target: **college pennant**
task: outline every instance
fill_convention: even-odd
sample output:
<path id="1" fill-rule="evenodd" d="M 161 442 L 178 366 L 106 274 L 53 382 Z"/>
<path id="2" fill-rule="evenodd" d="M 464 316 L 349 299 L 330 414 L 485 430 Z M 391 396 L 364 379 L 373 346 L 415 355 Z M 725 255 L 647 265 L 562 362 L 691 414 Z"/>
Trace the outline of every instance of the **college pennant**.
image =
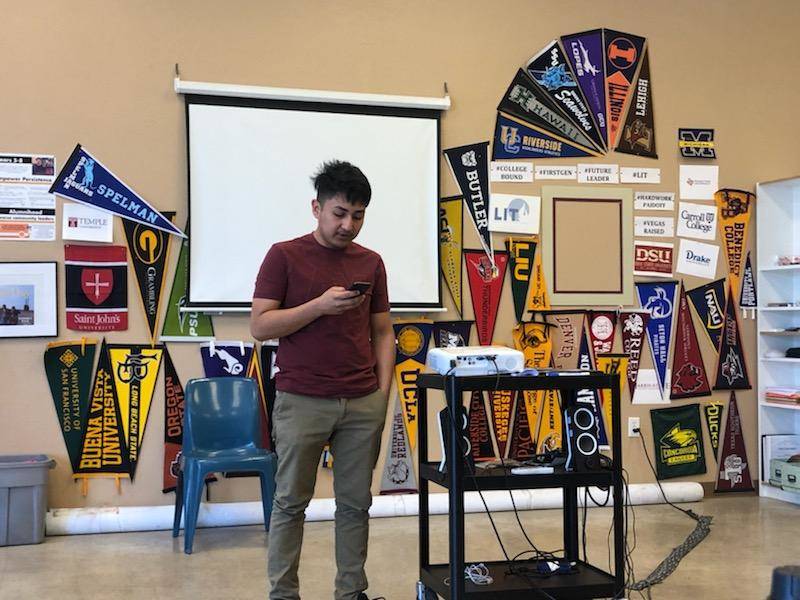
<path id="1" fill-rule="evenodd" d="M 517 391 L 505 390 L 493 390 L 489 392 L 489 398 L 491 406 L 491 421 L 498 448 L 499 455 L 502 459 L 506 457 L 506 450 L 512 425 L 511 420 L 512 414 L 518 394 Z"/>
<path id="2" fill-rule="evenodd" d="M 486 408 L 485 399 L 484 395 L 482 391 L 474 390 L 471 395 L 468 422 L 468 432 L 473 460 L 477 462 L 494 460 L 496 457 L 490 431 L 488 415 Z"/>
<path id="3" fill-rule="evenodd" d="M 69 157 L 50 188 L 49 193 L 107 211 L 128 220 L 141 223 L 165 232 L 183 237 L 183 233 L 162 214 L 119 179 L 98 160 L 78 144 Z"/>
<path id="4" fill-rule="evenodd" d="M 239 376 L 244 377 L 248 376 L 245 372 L 250 364 L 254 351 L 254 344 L 249 342 L 222 341 L 218 342 L 213 341 L 201 344 L 200 349 L 202 363 L 205 377 L 222 377 Z"/>
<path id="5" fill-rule="evenodd" d="M 532 127 L 514 118 L 498 113 L 496 123 L 492 147 L 492 160 L 535 158 L 565 158 L 598 156 L 597 152 L 591 152 L 568 143 Z"/>
<path id="6" fill-rule="evenodd" d="M 462 259 L 463 237 L 463 197 L 457 197 L 445 198 L 440 201 L 439 208 L 440 260 L 442 274 L 455 304 L 457 312 L 462 316 Z"/>
<path id="7" fill-rule="evenodd" d="M 716 353 L 719 354 L 719 346 L 725 321 L 724 314 L 727 301 L 725 279 L 723 278 L 687 291 L 688 298 L 698 315 L 703 325 L 708 338 Z"/>
<path id="8" fill-rule="evenodd" d="M 548 310 L 551 308 L 547 292 L 547 288 L 544 276 L 544 271 L 542 261 L 542 251 L 541 246 L 538 242 L 540 237 L 537 235 L 531 237 L 533 242 L 539 250 L 535 252 L 533 266 L 533 272 L 530 284 L 530 293 L 529 297 L 528 310 L 536 312 Z"/>
<path id="9" fill-rule="evenodd" d="M 95 246 L 67 244 L 64 248 L 65 257 L 66 295 L 66 321 L 68 329 L 80 331 L 119 331 L 128 329 L 127 298 L 127 267 L 126 248 L 122 246 Z"/>
<path id="10" fill-rule="evenodd" d="M 272 450 L 272 442 L 270 432 L 270 423 L 268 415 L 267 400 L 265 392 L 265 380 L 261 366 L 261 362 L 255 350 L 252 355 L 246 371 L 247 376 L 256 380 L 258 386 L 259 398 L 259 410 L 260 440 L 263 448 Z M 246 476 L 256 476 L 251 473 L 244 474 Z M 225 476 L 233 476 L 229 472 Z"/>
<path id="11" fill-rule="evenodd" d="M 719 469 L 716 483 L 715 492 L 729 492 L 750 491 L 754 489 L 751 479 L 742 428 L 741 419 L 738 409 L 735 393 L 731 391 L 725 430 L 722 440 L 722 449 L 719 461 Z"/>
<path id="12" fill-rule="evenodd" d="M 616 150 L 618 152 L 653 158 L 657 158 L 652 95 L 652 82 L 650 76 L 648 49 L 645 48 L 640 69 L 631 93 L 628 111 L 621 130 L 621 135 L 618 135 Z"/>
<path id="13" fill-rule="evenodd" d="M 82 440 L 86 423 L 85 419 L 89 406 L 95 355 L 97 341 L 93 339 L 84 339 L 79 341 L 49 342 L 44 354 L 44 366 L 60 427 L 70 461 L 73 473 L 77 473 L 81 456 Z"/>
<path id="14" fill-rule="evenodd" d="M 563 420 L 561 412 L 558 392 L 555 390 L 547 390 L 543 392 L 544 398 L 540 405 L 541 407 L 541 413 L 539 417 L 539 428 L 536 436 L 537 446 L 537 452 L 542 453 L 560 450 L 562 447 L 562 442 Z"/>
<path id="15" fill-rule="evenodd" d="M 559 370 L 574 370 L 579 368 L 579 355 L 581 339 L 584 329 L 585 313 L 581 311 L 573 312 L 564 312 L 557 311 L 544 313 L 542 318 L 551 326 L 549 332 L 552 343 L 552 366 Z"/>
<path id="16" fill-rule="evenodd" d="M 728 293 L 728 298 L 725 309 L 724 322 L 721 338 L 717 363 L 715 384 L 713 390 L 751 389 L 746 363 L 744 357 L 735 299 L 732 288 Z"/>
<path id="17" fill-rule="evenodd" d="M 523 352 L 526 368 L 539 369 L 549 367 L 552 351 L 552 342 L 549 335 L 549 327 L 546 323 L 528 322 L 523 322 L 514 327 L 512 334 L 515 348 Z M 545 397 L 545 390 L 524 390 L 523 396 L 527 413 L 527 421 L 530 433 L 533 437 L 534 448 L 536 446 L 540 415 Z"/>
<path id="18" fill-rule="evenodd" d="M 677 281 L 667 282 L 636 282 L 635 287 L 640 305 L 650 316 L 646 329 L 655 368 L 658 378 L 660 390 L 665 391 L 668 379 L 667 364 L 672 332 L 672 325 L 677 285 Z"/>
<path id="19" fill-rule="evenodd" d="M 464 250 L 464 254 L 473 309 L 479 342 L 482 345 L 490 345 L 492 341 L 508 258 L 508 251 L 495 251 L 493 263 L 479 250 Z"/>
<path id="20" fill-rule="evenodd" d="M 513 408 L 514 416 L 510 442 L 508 448 L 508 458 L 515 460 L 525 460 L 532 457 L 536 454 L 536 445 L 532 437 L 532 429 L 529 422 L 529 413 L 526 406 L 527 402 L 517 393 L 516 401 Z"/>
<path id="21" fill-rule="evenodd" d="M 608 135 L 608 148 L 615 148 L 617 139 L 622 123 L 623 113 L 643 51 L 646 40 L 639 36 L 620 32 L 609 29 L 604 29 L 605 64 Z"/>
<path id="22" fill-rule="evenodd" d="M 435 347 L 453 347 L 468 346 L 470 341 L 472 325 L 475 321 L 462 321 L 438 321 L 433 323 L 432 336 Z"/>
<path id="23" fill-rule="evenodd" d="M 521 322 L 527 307 L 528 293 L 531 276 L 533 269 L 535 252 L 537 243 L 534 239 L 527 238 L 509 237 L 506 241 L 506 248 L 508 252 L 511 278 L 511 288 L 515 313 L 517 322 Z"/>
<path id="24" fill-rule="evenodd" d="M 719 227 L 726 254 L 732 289 L 737 292 L 740 288 L 744 264 L 749 222 L 754 210 L 755 194 L 746 191 L 729 189 L 721 189 L 714 194 L 715 201 L 719 211 Z"/>
<path id="25" fill-rule="evenodd" d="M 588 315 L 589 323 L 589 330 L 593 354 L 596 360 L 598 355 L 610 353 L 612 350 L 615 334 L 617 321 L 617 316 L 615 312 L 607 311 L 589 311 Z"/>
<path id="26" fill-rule="evenodd" d="M 644 342 L 644 336 L 650 316 L 648 312 L 640 311 L 623 311 L 619 314 L 622 325 L 621 335 L 622 339 L 623 352 L 628 355 L 627 375 L 628 387 L 632 401 L 635 392 L 641 360 L 641 355 Z"/>
<path id="27" fill-rule="evenodd" d="M 661 480 L 670 478 L 701 474 L 706 472 L 701 424 L 698 403 L 688 405 L 651 410 L 650 412 L 655 450 L 657 479 Z"/>
<path id="28" fill-rule="evenodd" d="M 380 490 L 381 495 L 400 493 L 417 493 L 417 487 L 412 458 L 409 446 L 401 404 L 397 395 L 394 407 L 390 437 L 390 445 L 388 449 L 382 474 Z"/>
<path id="29" fill-rule="evenodd" d="M 397 322 L 393 324 L 397 344 L 396 351 L 395 377 L 408 436 L 410 446 L 412 450 L 416 447 L 417 432 L 418 389 L 416 383 L 420 372 L 424 369 L 429 342 L 432 330 L 432 322 Z"/>
<path id="30" fill-rule="evenodd" d="M 567 57 L 571 64 L 574 75 L 604 141 L 608 139 L 607 128 L 604 71 L 604 54 L 602 32 L 601 28 L 589 31 L 563 36 L 561 41 Z"/>
<path id="31" fill-rule="evenodd" d="M 577 391 L 576 398 L 577 402 L 585 405 L 590 409 L 593 414 L 596 426 L 595 431 L 601 447 L 609 447 L 609 437 L 606 433 L 606 429 L 601 410 L 599 390 L 593 389 L 582 389 Z M 591 371 L 595 368 L 590 350 L 588 335 L 582 327 L 580 338 L 580 343 L 578 355 L 578 369 L 585 371 Z"/>
<path id="32" fill-rule="evenodd" d="M 747 311 L 744 309 L 757 309 L 757 296 L 754 273 L 751 261 L 751 253 L 748 251 L 745 263 L 739 304 L 743 314 Z"/>
<path id="33" fill-rule="evenodd" d="M 139 287 L 140 296 L 150 332 L 151 346 L 155 344 L 157 325 L 163 291 L 171 237 L 168 233 L 145 224 L 124 220 L 123 225 L 128 247 Z M 176 212 L 164 212 L 164 217 L 171 222 Z"/>
<path id="34" fill-rule="evenodd" d="M 722 404 L 717 402 L 714 402 L 704 405 L 704 413 L 707 427 L 709 432 L 709 436 L 714 455 L 714 459 L 717 461 L 720 436 L 720 430 L 722 411 Z"/>
<path id="35" fill-rule="evenodd" d="M 681 285 L 679 295 L 679 304 L 675 335 L 676 337 L 672 367 L 672 379 L 670 393 L 671 399 L 680 399 L 707 396 L 711 394 L 711 390 L 689 308 L 684 286 Z"/>
<path id="36" fill-rule="evenodd" d="M 628 354 L 609 354 L 598 355 L 596 358 L 597 369 L 607 374 L 619 374 L 620 398 L 621 399 L 627 377 L 628 359 Z M 605 429 L 609 444 L 612 440 L 612 433 L 613 429 L 612 424 L 612 395 L 610 389 L 605 388 L 600 390 L 602 402 L 601 401 L 604 418 Z"/>
<path id="37" fill-rule="evenodd" d="M 278 344 L 272 343 L 262 343 L 260 350 L 260 361 L 261 371 L 263 378 L 263 392 L 266 403 L 267 419 L 268 424 L 272 422 L 272 413 L 276 396 L 276 375 L 278 371 L 276 363 Z"/>

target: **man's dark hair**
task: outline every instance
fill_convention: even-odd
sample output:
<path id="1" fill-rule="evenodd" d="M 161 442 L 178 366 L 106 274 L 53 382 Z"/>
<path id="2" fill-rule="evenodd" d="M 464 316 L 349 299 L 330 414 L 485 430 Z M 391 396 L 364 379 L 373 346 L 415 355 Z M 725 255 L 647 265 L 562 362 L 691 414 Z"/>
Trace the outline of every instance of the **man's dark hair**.
<path id="1" fill-rule="evenodd" d="M 371 187 L 366 177 L 359 168 L 346 161 L 333 160 L 324 163 L 316 174 L 311 178 L 317 193 L 317 200 L 322 203 L 338 194 L 342 194 L 350 204 L 359 204 L 368 207 L 371 197 Z"/>

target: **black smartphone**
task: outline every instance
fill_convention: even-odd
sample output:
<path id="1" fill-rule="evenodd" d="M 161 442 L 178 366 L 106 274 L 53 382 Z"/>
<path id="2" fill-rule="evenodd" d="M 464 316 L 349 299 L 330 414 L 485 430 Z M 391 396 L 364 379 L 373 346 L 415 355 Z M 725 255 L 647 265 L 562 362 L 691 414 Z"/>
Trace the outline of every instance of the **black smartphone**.
<path id="1" fill-rule="evenodd" d="M 355 281 L 348 289 L 348 291 L 357 291 L 361 295 L 366 293 L 371 286 L 371 282 Z"/>

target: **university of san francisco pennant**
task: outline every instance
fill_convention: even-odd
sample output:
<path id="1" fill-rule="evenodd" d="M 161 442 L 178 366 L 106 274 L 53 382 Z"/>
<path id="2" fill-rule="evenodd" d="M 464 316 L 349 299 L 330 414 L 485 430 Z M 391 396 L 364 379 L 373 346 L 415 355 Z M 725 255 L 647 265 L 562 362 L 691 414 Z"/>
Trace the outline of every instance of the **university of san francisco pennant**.
<path id="1" fill-rule="evenodd" d="M 640 306 L 649 313 L 650 318 L 646 329 L 654 363 L 659 382 L 660 390 L 665 391 L 668 380 L 667 364 L 672 333 L 672 325 L 677 287 L 677 281 L 667 282 L 637 282 L 635 286 Z"/>
<path id="2" fill-rule="evenodd" d="M 491 422 L 498 448 L 499 455 L 502 459 L 506 457 L 506 450 L 509 439 L 509 435 L 512 425 L 511 420 L 514 407 L 518 392 L 509 390 L 493 390 L 489 392 L 489 398 L 491 406 Z"/>
<path id="3" fill-rule="evenodd" d="M 119 331 L 128 329 L 127 288 L 127 267 L 126 248 L 122 246 L 96 246 L 68 244 L 64 246 L 66 283 L 66 321 L 68 329 L 80 331 Z"/>
<path id="4" fill-rule="evenodd" d="M 595 389 L 582 389 L 577 391 L 576 398 L 577 402 L 584 405 L 591 410 L 596 424 L 595 431 L 601 447 L 608 447 L 609 443 L 609 437 L 607 434 L 603 416 L 602 416 L 599 391 Z M 590 350 L 588 335 L 584 329 L 581 333 L 578 360 L 578 368 L 583 371 L 591 371 L 595 367 Z"/>
<path id="5" fill-rule="evenodd" d="M 479 341 L 480 345 L 491 345 L 508 259 L 508 253 L 504 251 L 494 251 L 494 261 L 489 260 L 480 250 L 464 250 L 464 254 L 473 309 Z"/>
<path id="6" fill-rule="evenodd" d="M 658 409 L 652 409 L 650 412 L 655 450 L 657 479 L 661 480 L 670 478 L 701 474 L 706 472 L 702 431 L 698 403 L 681 406 Z"/>
<path id="7" fill-rule="evenodd" d="M 608 147 L 612 148 L 616 147 L 616 141 L 622 125 L 623 113 L 642 55 L 646 39 L 642 37 L 608 29 L 604 29 L 605 66 L 608 132 Z"/>
<path id="8" fill-rule="evenodd" d="M 750 474 L 741 420 L 736 401 L 735 393 L 731 391 L 725 430 L 721 440 L 721 448 L 715 492 L 729 492 L 750 491 L 754 490 Z"/>
<path id="9" fill-rule="evenodd" d="M 704 414 L 711 444 L 714 454 L 714 460 L 718 458 L 718 452 L 720 437 L 720 432 L 723 407 L 721 403 L 716 402 L 712 402 L 704 406 Z"/>
<path id="10" fill-rule="evenodd" d="M 573 370 L 579 368 L 579 356 L 580 344 L 584 328 L 585 315 L 584 311 L 570 312 L 552 311 L 543 314 L 545 322 L 550 325 L 549 334 L 552 341 L 552 366 L 560 370 Z"/>
<path id="11" fill-rule="evenodd" d="M 620 397 L 621 399 L 627 376 L 628 354 L 609 354 L 599 355 L 596 358 L 597 369 L 607 374 L 619 374 Z M 612 442 L 612 395 L 610 389 L 602 389 L 601 394 L 605 428 L 608 440 Z"/>
<path id="12" fill-rule="evenodd" d="M 530 283 L 530 292 L 528 306 L 528 310 L 535 312 L 549 310 L 551 307 L 547 291 L 542 260 L 542 251 L 538 236 L 531 236 L 538 249 L 535 253 L 532 277 Z"/>
<path id="13" fill-rule="evenodd" d="M 748 230 L 751 215 L 753 214 L 756 197 L 753 193 L 741 190 L 721 189 L 714 194 L 715 201 L 719 211 L 718 221 L 723 244 L 725 249 L 732 288 L 735 292 L 739 290 L 743 273 Z"/>
<path id="14" fill-rule="evenodd" d="M 709 341 L 717 354 L 719 353 L 719 347 L 725 320 L 724 314 L 727 301 L 726 290 L 726 282 L 723 278 L 687 291 L 687 296 L 703 324 L 703 329 L 706 333 Z"/>
<path id="15" fill-rule="evenodd" d="M 735 298 L 732 289 L 729 289 L 725 312 L 723 329 L 721 337 L 716 372 L 716 378 L 713 390 L 751 389 L 747 368 L 744 356 Z"/>
<path id="16" fill-rule="evenodd" d="M 390 436 L 390 445 L 387 452 L 381 480 L 380 494 L 411 493 L 417 492 L 417 487 L 412 458 L 409 445 L 399 396 L 395 399 Z"/>
<path id="17" fill-rule="evenodd" d="M 243 377 L 247 376 L 246 371 L 251 362 L 255 344 L 251 342 L 223 341 L 213 342 L 203 343 L 200 347 L 201 358 L 205 377 L 227 377 L 236 376 Z"/>
<path id="18" fill-rule="evenodd" d="M 87 412 L 89 407 L 95 354 L 97 341 L 93 339 L 85 339 L 78 341 L 53 342 L 48 344 L 44 354 L 44 366 L 60 427 L 70 461 L 73 473 L 77 472 L 81 455 L 81 448 Z"/>
<path id="19" fill-rule="evenodd" d="M 432 337 L 434 342 L 435 347 L 457 347 L 469 345 L 471 331 L 474 321 L 461 321 L 438 321 L 433 323 Z"/>
<path id="20" fill-rule="evenodd" d="M 463 197 L 457 197 L 445 198 L 440 201 L 439 210 L 440 258 L 441 270 L 459 315 L 463 314 L 462 309 L 462 259 L 463 237 Z"/>
<path id="21" fill-rule="evenodd" d="M 529 422 L 528 417 L 528 411 L 525 405 L 526 403 L 520 395 L 518 395 L 513 409 L 514 413 L 513 424 L 510 443 L 508 449 L 508 459 L 523 460 L 530 458 L 536 454 L 536 446 L 535 442 L 532 438 L 532 427 Z"/>
<path id="22" fill-rule="evenodd" d="M 750 252 L 748 251 L 745 263 L 739 304 L 741 309 L 752 309 L 757 308 L 757 296 L 754 273 L 752 265 Z"/>
<path id="23" fill-rule="evenodd" d="M 604 142 L 608 139 L 607 128 L 607 114 L 606 110 L 603 37 L 601 28 L 589 31 L 567 35 L 561 37 L 561 42 L 568 60 L 572 67 L 575 78 L 591 111 L 593 118 L 599 129 Z"/>
<path id="24" fill-rule="evenodd" d="M 596 359 L 599 355 L 610 353 L 612 350 L 616 329 L 617 317 L 616 313 L 611 311 L 589 311 L 588 316 L 589 330 L 593 354 Z"/>
<path id="25" fill-rule="evenodd" d="M 570 144 L 563 140 L 532 127 L 514 118 L 498 113 L 496 123 L 492 148 L 492 160 L 543 158 L 573 158 L 593 156 L 597 156 L 598 154 Z"/>
<path id="26" fill-rule="evenodd" d="M 424 368 L 433 324 L 429 322 L 395 322 L 393 326 L 397 343 L 396 348 L 395 378 L 408 436 L 410 446 L 412 450 L 416 447 L 418 398 L 417 378 Z"/>
<path id="27" fill-rule="evenodd" d="M 631 91 L 627 114 L 621 128 L 621 132 L 617 137 L 616 152 L 653 158 L 657 158 L 653 108 L 653 92 L 649 64 L 648 50 L 644 49 L 641 66 L 634 86 Z"/>
<path id="28" fill-rule="evenodd" d="M 474 390 L 471 395 L 468 420 L 468 432 L 473 460 L 477 462 L 495 460 L 495 455 L 494 448 L 491 436 L 488 414 L 486 408 L 485 397 L 482 391 Z"/>
<path id="29" fill-rule="evenodd" d="M 681 284 L 675 335 L 675 343 L 672 367 L 672 377 L 670 395 L 672 399 L 680 399 L 707 396 L 711 394 L 711 390 L 689 308 L 684 286 Z"/>
<path id="30" fill-rule="evenodd" d="M 640 311 L 621 311 L 620 318 L 622 328 L 621 332 L 623 352 L 628 355 L 627 376 L 628 387 L 632 401 L 636 387 L 641 360 L 641 356 L 645 338 L 645 333 L 650 316 L 648 312 Z"/>
<path id="31" fill-rule="evenodd" d="M 536 241 L 530 238 L 509 237 L 506 241 L 506 248 L 508 252 L 513 302 L 517 322 L 522 322 L 528 303 L 528 290 L 533 269 L 536 246 Z"/>

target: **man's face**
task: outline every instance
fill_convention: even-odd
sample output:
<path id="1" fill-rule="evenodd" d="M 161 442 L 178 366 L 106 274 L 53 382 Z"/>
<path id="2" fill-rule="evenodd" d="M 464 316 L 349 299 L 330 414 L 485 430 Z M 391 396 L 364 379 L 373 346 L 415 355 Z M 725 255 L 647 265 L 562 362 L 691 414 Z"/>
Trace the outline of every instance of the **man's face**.
<path id="1" fill-rule="evenodd" d="M 318 221 L 317 231 L 322 242 L 328 247 L 341 249 L 347 247 L 358 234 L 363 224 L 366 207 L 361 204 L 350 204 L 342 194 L 338 194 L 321 203 L 316 199 L 312 201 L 312 209 L 314 216 Z"/>

